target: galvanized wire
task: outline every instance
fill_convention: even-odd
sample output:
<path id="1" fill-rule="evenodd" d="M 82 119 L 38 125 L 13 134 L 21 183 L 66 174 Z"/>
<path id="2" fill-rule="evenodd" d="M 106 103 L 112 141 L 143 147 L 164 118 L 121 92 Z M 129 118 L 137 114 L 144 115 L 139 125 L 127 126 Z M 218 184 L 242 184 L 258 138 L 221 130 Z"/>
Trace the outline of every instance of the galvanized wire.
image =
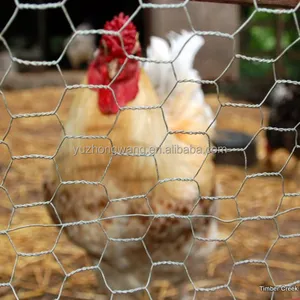
<path id="1" fill-rule="evenodd" d="M 37 4 L 21 3 L 15 0 L 16 8 L 13 14 L 0 34 L 0 38 L 9 53 L 12 63 L 35 66 L 56 66 L 65 84 L 65 91 L 84 88 L 106 88 L 112 90 L 110 86 L 81 84 L 73 85 L 68 85 L 61 70 L 59 65 L 72 41 L 77 35 L 99 35 L 103 34 L 121 36 L 120 32 L 114 32 L 100 29 L 84 30 L 77 31 L 65 6 L 66 0 L 54 3 Z M 300 86 L 300 81 L 293 81 L 288 79 L 277 79 L 275 64 L 291 47 L 300 41 L 300 32 L 298 19 L 296 13 L 299 9 L 300 3 L 293 9 L 268 9 L 259 7 L 256 0 L 252 0 L 255 9 L 248 19 L 243 22 L 235 32 L 231 33 L 215 31 L 200 31 L 194 29 L 187 7 L 189 0 L 184 1 L 178 4 L 161 4 L 145 3 L 139 0 L 139 5 L 128 21 L 129 22 L 144 9 L 169 9 L 184 8 L 190 28 L 195 35 L 220 37 L 235 41 L 236 37 L 253 19 L 257 13 L 262 12 L 272 14 L 288 14 L 293 15 L 298 38 L 286 48 L 275 58 L 252 57 L 238 53 L 233 49 L 231 60 L 219 77 L 214 80 L 177 80 L 177 83 L 184 82 L 193 82 L 214 85 L 217 91 L 221 109 L 225 107 L 242 107 L 261 110 L 263 104 L 276 85 L 280 83 L 288 83 Z M 130 293 L 145 290 L 151 300 L 151 295 L 147 289 L 151 278 L 150 273 L 147 285 L 129 290 L 111 290 L 105 279 L 105 275 L 99 265 L 81 268 L 68 273 L 64 269 L 54 250 L 65 227 L 89 224 L 98 224 L 102 221 L 117 218 L 134 216 L 153 217 L 153 222 L 159 218 L 174 218 L 191 220 L 200 216 L 198 215 L 157 214 L 152 213 L 146 214 L 140 214 L 120 215 L 112 217 L 102 217 L 92 220 L 83 220 L 67 223 L 62 222 L 52 202 L 60 186 L 58 186 L 54 195 L 48 202 L 39 202 L 24 204 L 14 204 L 4 183 L 12 164 L 10 164 L 0 187 L 7 195 L 13 206 L 13 213 L 15 209 L 51 205 L 55 212 L 60 223 L 55 225 L 37 224 L 24 225 L 12 228 L 10 223 L 5 230 L 0 231 L 0 235 L 6 235 L 17 256 L 10 280 L 6 282 L 0 282 L 0 287 L 10 287 L 16 299 L 19 299 L 12 283 L 19 257 L 31 257 L 52 254 L 62 269 L 65 276 L 58 295 L 56 299 L 60 299 L 67 279 L 77 273 L 89 270 L 98 270 L 103 276 L 107 287 L 113 295 Z M 20 10 L 47 10 L 49 9 L 61 9 L 73 32 L 72 36 L 57 60 L 47 61 L 29 61 L 13 56 L 4 34 L 14 21 Z M 219 79 L 228 71 L 232 64 L 236 59 L 273 65 L 274 75 L 274 83 L 269 92 L 260 104 L 228 103 L 221 103 L 219 99 L 220 88 L 218 84 Z M 10 236 L 11 232 L 26 228 L 41 227 L 50 227 L 56 226 L 59 230 L 59 234 L 52 249 L 35 253 L 22 253 L 17 250 Z M 294 210 L 292 208 L 281 213 L 278 208 L 275 214 L 271 216 L 260 215 L 249 217 L 241 217 L 240 209 L 236 199 L 247 180 L 258 177 L 277 176 L 284 180 L 282 172 L 288 161 L 279 172 L 247 174 L 247 164 L 245 164 L 245 178 L 236 194 L 232 195 L 209 197 L 202 198 L 212 201 L 218 201 L 233 199 L 236 203 L 239 217 L 231 220 L 225 220 L 212 215 L 199 215 L 203 217 L 209 217 L 225 223 L 239 222 L 232 233 L 228 238 L 212 240 L 194 236 L 195 240 L 226 242 L 243 222 L 251 220 L 273 220 L 278 225 L 276 217 Z M 278 230 L 278 237 L 272 245 L 263 259 L 257 260 L 250 259 L 232 262 L 232 269 L 226 284 L 208 288 L 200 288 L 196 287 L 191 277 L 189 277 L 195 292 L 202 291 L 215 291 L 221 289 L 228 289 L 233 299 L 237 299 L 230 287 L 231 278 L 235 267 L 244 264 L 262 264 L 266 266 L 273 285 L 279 287 L 300 284 L 300 280 L 282 285 L 276 285 L 269 268 L 267 260 L 269 254 L 279 239 L 287 239 L 300 236 L 300 234 L 282 235 Z M 113 146 L 113 141 L 108 136 L 78 136 L 66 135 L 59 145 L 55 154 L 51 156 L 47 155 L 33 154 L 18 156 L 13 155 L 5 140 L 11 129 L 11 121 L 8 130 L 0 144 L 4 144 L 8 147 L 12 162 L 16 160 L 35 159 L 41 159 L 52 160 L 56 165 L 55 158 L 65 139 L 107 139 Z M 106 235 L 107 241 L 112 241 L 126 243 L 134 241 L 141 241 L 153 267 L 161 265 L 169 265 L 182 266 L 189 273 L 184 262 L 168 261 L 153 262 L 150 254 L 143 240 L 146 234 L 139 238 L 116 239 Z M 12 120 L 14 119 L 52 116 L 56 116 L 62 125 L 57 112 L 64 98 L 63 96 L 55 110 L 47 112 L 43 112 L 16 114 L 11 113 L 7 104 L 4 93 L 0 92 L 4 100 L 5 107 Z M 110 161 L 101 179 L 96 182 L 83 180 L 67 181 L 61 181 L 60 185 L 82 184 L 87 185 L 100 185 L 110 165 Z M 180 54 L 171 61 L 158 61 L 132 55 L 128 55 L 122 45 L 124 52 L 128 59 L 135 59 L 142 62 L 172 64 Z M 145 198 L 151 211 L 147 196 L 154 188 L 153 186 L 146 194 L 114 199 L 110 199 L 110 203 L 115 202 L 129 201 L 133 199 Z M 167 129 L 168 125 L 162 108 L 163 104 L 158 106 L 119 108 L 121 110 L 161 109 Z M 293 131 L 297 133 L 296 128 L 274 128 L 261 126 L 251 141 L 264 130 Z M 182 178 L 174 178 L 159 180 L 157 184 L 170 181 L 186 181 L 195 182 L 195 177 L 190 179 Z M 206 132 L 172 131 L 168 129 L 167 135 L 175 133 L 194 134 L 205 134 L 209 138 Z M 300 193 L 286 193 L 282 192 L 284 196 L 295 197 L 300 195 Z M 250 143 L 243 149 L 232 149 L 229 151 L 240 151 L 245 153 Z M 2 84 L 9 72 L 9 69 L 3 78 Z M 125 155 L 115 151 L 114 155 Z M 176 73 L 173 66 L 174 77 L 177 78 Z M 117 118 L 111 129 L 111 131 L 117 122 Z M 151 156 L 155 159 L 155 155 L 143 154 Z M 157 167 L 156 169 L 159 179 L 159 173 Z M 216 114 L 214 121 L 218 118 Z M 124 68 L 124 64 L 120 71 Z"/>

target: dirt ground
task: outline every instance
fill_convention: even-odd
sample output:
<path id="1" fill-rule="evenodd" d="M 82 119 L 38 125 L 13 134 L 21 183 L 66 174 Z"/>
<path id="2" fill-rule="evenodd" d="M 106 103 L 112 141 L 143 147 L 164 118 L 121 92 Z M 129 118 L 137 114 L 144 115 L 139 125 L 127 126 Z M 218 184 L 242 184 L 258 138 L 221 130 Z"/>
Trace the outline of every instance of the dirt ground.
<path id="1" fill-rule="evenodd" d="M 271 293 L 261 292 L 259 286 L 273 284 L 270 275 L 276 284 L 286 284 L 300 280 L 300 258 L 299 237 L 279 238 L 278 232 L 287 235 L 300 233 L 300 210 L 292 210 L 284 214 L 279 213 L 300 206 L 300 197 L 293 193 L 300 193 L 299 176 L 298 171 L 293 169 L 294 160 L 289 162 L 283 177 L 279 176 L 266 177 L 262 176 L 244 180 L 246 175 L 264 172 L 264 132 L 260 132 L 256 139 L 259 162 L 256 166 L 247 169 L 231 166 L 217 166 L 217 180 L 222 188 L 222 196 L 236 196 L 234 200 L 221 199 L 220 236 L 227 240 L 218 244 L 216 249 L 210 256 L 202 279 L 194 283 L 198 287 L 205 287 L 229 284 L 229 288 L 218 289 L 214 292 L 198 293 L 196 299 L 216 299 L 225 300 L 234 298 L 243 300 L 258 299 L 264 300 L 271 299 Z M 20 299 L 54 299 L 61 288 L 64 277 L 61 267 L 55 259 L 57 257 L 67 272 L 86 266 L 92 265 L 84 251 L 71 243 L 62 232 L 54 251 L 55 257 L 51 254 L 29 257 L 24 254 L 51 250 L 58 239 L 58 228 L 48 227 L 51 222 L 45 206 L 37 206 L 13 209 L 5 190 L 7 190 L 12 201 L 17 205 L 43 201 L 41 188 L 44 172 L 51 164 L 51 160 L 15 160 L 11 162 L 7 146 L 0 143 L 0 182 L 6 177 L 3 185 L 5 189 L 0 188 L 0 231 L 4 234 L 0 234 L 0 282 L 10 282 L 14 289 L 9 286 L 0 286 L 0 299 L 15 299 L 14 291 Z M 5 139 L 13 155 L 39 154 L 53 155 L 60 140 L 61 127 L 56 116 L 50 116 L 14 119 L 10 127 L 10 119 L 5 110 L 4 103 L 1 98 L 0 105 L 0 139 L 6 135 L 8 128 L 11 127 L 8 135 Z M 43 88 L 3 92 L 8 106 L 13 114 L 52 111 L 63 96 L 63 88 L 58 86 L 51 88 Z M 266 124 L 268 113 L 267 109 L 249 108 L 223 107 L 217 119 L 218 128 L 238 130 L 253 135 L 257 133 L 262 124 Z M 64 282 L 61 299 L 94 299 L 96 292 L 96 279 L 93 271 L 85 271 L 73 275 Z M 164 300 L 179 299 L 176 287 L 170 286 L 167 281 L 153 282 L 153 299 Z M 67 92 L 58 113 L 62 123 L 65 119 L 74 92 Z M 277 172 L 286 161 L 288 155 L 281 151 L 274 156 L 274 167 Z M 287 299 L 300 297 L 300 292 L 276 292 L 274 300 Z M 216 95 L 208 95 L 207 100 L 217 112 L 218 103 Z M 237 264 L 232 271 L 233 262 L 249 260 L 249 264 Z M 18 230 L 18 226 L 41 224 L 45 227 L 33 226 Z M 250 220 L 257 215 L 270 217 L 259 220 Z M 232 101 L 221 96 L 219 100 L 223 103 Z M 8 234 L 3 233 L 9 223 L 11 229 Z M 16 259 L 16 251 L 24 253 Z M 241 223 L 241 218 L 249 218 Z M 15 270 L 13 278 L 11 270 Z M 257 262 L 264 259 L 265 263 Z M 276 213 L 276 218 L 270 218 Z"/>

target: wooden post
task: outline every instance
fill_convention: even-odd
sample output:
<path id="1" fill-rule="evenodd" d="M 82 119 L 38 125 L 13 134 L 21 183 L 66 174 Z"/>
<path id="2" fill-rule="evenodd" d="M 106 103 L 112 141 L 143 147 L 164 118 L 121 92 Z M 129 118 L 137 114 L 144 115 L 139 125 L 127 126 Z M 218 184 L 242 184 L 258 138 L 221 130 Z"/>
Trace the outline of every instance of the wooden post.
<path id="1" fill-rule="evenodd" d="M 195 29 L 206 31 L 215 31 L 234 32 L 238 27 L 240 23 L 240 7 L 227 5 L 225 4 L 197 2 L 190 2 L 187 5 L 192 24 Z M 233 41 L 229 38 L 210 36 L 204 36 L 205 43 L 195 58 L 195 68 L 200 72 L 202 79 L 213 80 L 219 77 L 232 59 L 233 55 Z M 182 30 L 191 30 L 189 22 L 183 9 L 175 9 L 171 11 L 166 9 L 155 9 L 151 10 L 146 10 L 145 25 L 147 38 L 153 35 L 165 38 L 168 32 L 172 31 L 179 32 Z M 222 80 L 235 81 L 239 80 L 239 60 L 235 60 L 228 70 L 222 75 Z M 151 4 L 168 4 L 178 2 L 173 0 L 151 0 Z M 239 36 L 235 37 L 235 51 L 239 54 Z"/>

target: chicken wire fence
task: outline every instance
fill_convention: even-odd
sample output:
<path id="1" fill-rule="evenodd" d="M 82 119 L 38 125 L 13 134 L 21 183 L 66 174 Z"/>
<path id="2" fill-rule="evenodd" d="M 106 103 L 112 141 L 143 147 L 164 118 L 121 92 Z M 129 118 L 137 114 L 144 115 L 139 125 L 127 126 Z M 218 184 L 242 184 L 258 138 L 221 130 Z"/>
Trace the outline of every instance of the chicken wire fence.
<path id="1" fill-rule="evenodd" d="M 71 17 L 65 6 L 67 1 L 39 4 L 21 3 L 15 0 L 16 8 L 12 16 L 0 34 L 1 40 L 7 49 L 13 63 L 36 66 L 55 66 L 59 72 L 65 84 L 65 91 L 84 88 L 104 88 L 112 90 L 110 86 L 82 84 L 68 85 L 59 64 L 65 54 L 73 39 L 78 35 L 113 35 L 121 37 L 120 33 L 131 20 L 144 9 L 169 9 L 180 8 L 184 9 L 190 28 L 195 33 L 193 35 L 222 37 L 233 41 L 234 45 L 230 62 L 219 77 L 214 80 L 189 80 L 189 78 L 178 80 L 173 67 L 173 73 L 178 83 L 185 82 L 193 82 L 215 86 L 219 98 L 219 80 L 236 60 L 243 60 L 273 65 L 274 84 L 260 104 L 228 103 L 223 103 L 219 100 L 219 109 L 214 121 L 223 107 L 240 107 L 257 109 L 261 110 L 265 101 L 277 84 L 286 83 L 300 86 L 300 81 L 293 81 L 288 79 L 277 79 L 275 64 L 294 45 L 300 40 L 300 29 L 297 14 L 300 4 L 291 9 L 273 9 L 260 7 L 256 0 L 252 0 L 255 9 L 248 19 L 243 22 L 235 32 L 231 33 L 212 31 L 199 31 L 194 28 L 187 8 L 188 0 L 175 4 L 159 4 L 145 3 L 139 0 L 139 6 L 119 32 L 109 31 L 101 29 L 83 30 L 76 30 Z M 276 240 L 268 250 L 264 259 L 250 259 L 235 261 L 232 256 L 232 268 L 226 284 L 205 288 L 195 286 L 193 280 L 190 276 L 184 260 L 180 262 L 176 261 L 164 261 L 154 262 L 144 242 L 144 235 L 140 238 L 117 239 L 106 235 L 107 244 L 113 241 L 123 243 L 140 241 L 143 245 L 146 253 L 151 263 L 151 268 L 147 284 L 138 288 L 126 290 L 112 290 L 105 280 L 105 275 L 102 271 L 100 263 L 94 266 L 81 268 L 68 273 L 54 252 L 56 246 L 64 228 L 71 226 L 99 223 L 105 219 L 100 216 L 98 219 L 90 221 L 82 220 L 70 223 L 62 223 L 56 225 L 60 231 L 52 250 L 33 253 L 26 253 L 18 251 L 10 236 L 10 232 L 42 225 L 32 224 L 11 229 L 12 216 L 18 209 L 50 205 L 56 213 L 58 220 L 60 218 L 52 202 L 54 195 L 49 202 L 37 202 L 25 204 L 14 204 L 5 185 L 5 179 L 10 170 L 13 161 L 17 160 L 36 159 L 52 160 L 55 164 L 55 157 L 65 139 L 96 139 L 103 138 L 108 139 L 112 142 L 108 136 L 103 137 L 91 136 L 81 136 L 65 135 L 55 154 L 51 156 L 36 154 L 17 156 L 13 155 L 6 138 L 9 134 L 13 121 L 17 119 L 53 116 L 57 117 L 62 127 L 63 125 L 57 112 L 60 104 L 52 111 L 34 113 L 12 114 L 5 99 L 5 93 L 1 91 L 6 109 L 10 116 L 10 122 L 8 130 L 0 143 L 8 147 L 11 158 L 11 162 L 1 183 L 1 188 L 7 195 L 13 207 L 13 211 L 9 224 L 5 230 L 0 231 L 0 235 L 7 237 L 16 253 L 16 260 L 12 271 L 11 278 L 8 282 L 1 282 L 0 287 L 9 287 L 12 291 L 15 298 L 20 299 L 13 284 L 13 280 L 19 257 L 36 257 L 48 254 L 52 255 L 59 265 L 64 273 L 64 279 L 56 299 L 60 299 L 63 293 L 66 280 L 77 273 L 95 269 L 101 273 L 112 298 L 116 295 L 146 291 L 149 298 L 153 298 L 148 289 L 152 271 L 155 266 L 166 265 L 180 266 L 184 269 L 193 287 L 195 297 L 197 292 L 210 292 L 222 289 L 227 289 L 234 300 L 236 297 L 230 286 L 232 275 L 235 267 L 244 264 L 261 264 L 266 266 L 273 285 L 276 287 L 293 286 L 300 283 L 300 279 L 283 285 L 276 284 L 272 277 L 267 260 L 269 254 L 279 239 L 288 239 L 300 236 L 300 234 L 283 235 L 278 231 L 278 236 Z M 51 61 L 29 61 L 14 57 L 4 37 L 4 33 L 8 30 L 20 10 L 47 10 L 50 9 L 61 9 L 74 33 L 58 59 Z M 236 53 L 235 48 L 236 37 L 254 17 L 259 12 L 278 15 L 289 14 L 293 16 L 298 38 L 285 49 L 276 58 L 270 59 L 248 56 Z M 247 174 L 247 163 L 245 165 L 245 178 L 240 188 L 235 195 L 228 195 L 205 197 L 206 200 L 214 201 L 230 199 L 235 201 L 239 215 L 237 219 L 238 223 L 231 235 L 245 221 L 254 220 L 273 220 L 278 225 L 276 217 L 293 209 L 279 213 L 279 207 L 273 216 L 262 216 L 242 217 L 239 208 L 236 198 L 246 180 L 257 177 L 278 176 L 284 181 L 282 171 L 289 161 L 289 158 L 279 172 Z M 174 218 L 187 219 L 193 229 L 192 220 L 196 215 L 188 215 L 184 216 L 173 214 L 168 215 L 158 214 L 148 214 L 153 217 L 152 222 L 159 218 Z M 149 62 L 155 64 L 173 64 L 177 57 L 170 61 L 155 61 L 127 54 L 123 46 L 127 59 L 133 59 L 142 62 Z M 283 132 L 292 131 L 297 135 L 297 125 L 293 128 L 281 128 L 263 127 L 263 121 L 261 127 L 253 137 L 252 142 L 261 131 L 272 130 Z M 60 185 L 73 184 L 101 185 L 101 182 L 79 181 L 61 181 Z M 193 235 L 194 240 L 213 242 L 222 242 L 226 244 L 230 236 L 225 239 L 206 239 Z M 194 181 L 194 178 L 171 178 L 158 181 L 161 183 L 171 181 Z M 133 107 L 119 108 L 121 112 L 125 109 L 161 109 L 162 106 L 150 107 Z M 186 134 L 207 134 L 202 132 L 174 131 L 169 130 L 167 134 L 181 133 Z M 111 202 L 125 201 L 135 199 L 135 195 L 118 199 L 110 199 Z M 243 152 L 247 161 L 246 151 L 249 145 L 242 149 L 227 149 L 227 151 Z M 284 193 L 288 197 L 300 196 L 300 193 Z M 233 222 L 222 220 L 218 216 L 208 216 L 214 218 L 221 222 Z M 1 82 L 2 84 L 11 69 L 9 68 Z M 122 215 L 117 217 L 137 216 L 133 215 Z M 116 152 L 112 155 L 125 155 Z M 147 197 L 147 195 L 140 195 L 140 197 Z M 272 299 L 276 293 L 272 292 Z M 295 145 L 294 151 L 299 145 Z M 149 201 L 147 206 L 151 207 Z M 207 215 L 200 215 L 207 218 Z M 124 64 L 120 71 L 124 68 Z M 155 154 L 151 155 L 155 158 Z"/>

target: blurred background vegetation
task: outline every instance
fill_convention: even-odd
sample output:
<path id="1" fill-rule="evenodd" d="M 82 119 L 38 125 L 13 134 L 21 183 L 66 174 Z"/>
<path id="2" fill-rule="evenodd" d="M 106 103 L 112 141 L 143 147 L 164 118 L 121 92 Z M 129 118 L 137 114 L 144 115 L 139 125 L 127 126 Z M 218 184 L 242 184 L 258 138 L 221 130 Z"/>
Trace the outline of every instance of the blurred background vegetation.
<path id="1" fill-rule="evenodd" d="M 20 10 L 15 19 L 4 35 L 14 55 L 28 60 L 54 60 L 58 58 L 64 47 L 64 41 L 71 33 L 71 29 L 61 9 L 52 9 L 47 11 L 29 10 Z M 274 68 L 277 78 L 300 80 L 300 42 L 293 45 L 276 64 L 240 60 L 240 82 L 220 82 L 221 90 L 234 98 L 242 99 L 257 103 L 261 101 L 274 83 Z M 240 35 L 240 53 L 249 56 L 255 56 L 261 58 L 275 58 L 297 39 L 298 33 L 293 14 L 270 14 L 257 11 Z M 131 14 L 136 10 L 137 0 L 122 1 L 116 6 L 114 1 L 106 2 L 105 11 L 101 5 L 101 1 L 91 0 L 87 2 L 80 0 L 73 0 L 66 3 L 67 12 L 72 16 L 72 20 L 76 26 L 85 21 L 89 22 L 95 28 L 101 28 L 107 20 L 120 11 L 124 11 L 127 14 Z M 5 0 L 6 4 L 0 12 L 0 29 L 4 28 L 15 10 L 14 0 Z M 145 49 L 145 21 L 142 13 L 138 13 L 134 21 L 140 33 L 142 45 Z M 241 11 L 241 22 L 246 21 L 253 12 L 253 7 L 242 6 Z M 65 56 L 59 65 L 63 69 L 70 69 L 70 63 Z M 38 3 L 45 2 L 44 0 L 32 0 L 31 3 Z M 1 51 L 6 51 L 4 46 L 0 44 Z M 46 2 L 57 2 L 53 0 L 48 0 Z"/>
<path id="2" fill-rule="evenodd" d="M 278 15 L 260 12 L 255 14 L 254 21 L 241 37 L 241 45 L 242 53 L 245 53 L 250 56 L 255 56 L 265 58 L 275 58 L 285 49 L 295 41 L 298 37 L 296 25 L 293 14 L 284 14 Z M 300 43 L 296 43 L 282 58 L 276 65 L 276 72 L 279 77 L 293 79 L 295 80 L 300 77 L 299 59 L 300 59 Z M 250 64 L 243 60 L 241 62 L 241 74 L 242 78 L 251 78 L 259 80 L 262 78 L 273 78 L 272 69 L 270 70 L 269 64 L 263 63 L 252 63 Z M 254 9 L 251 7 L 243 7 L 241 11 L 242 19 L 245 20 L 252 14 Z"/>
<path id="3" fill-rule="evenodd" d="M 256 12 L 254 16 L 246 27 L 240 37 L 240 53 L 249 56 L 269 59 L 278 57 L 282 53 L 284 53 L 279 60 L 275 63 L 256 62 L 244 60 L 240 60 L 240 80 L 238 83 L 226 84 L 222 84 L 223 90 L 232 97 L 246 100 L 255 103 L 260 103 L 268 92 L 274 83 L 274 70 L 278 79 L 300 80 L 300 42 L 295 42 L 299 36 L 297 26 L 293 14 L 273 14 L 260 12 Z M 254 7 L 241 7 L 241 22 L 246 21 L 254 11 Z M 269 99 L 264 103 L 269 104 Z M 284 50 L 293 45 L 286 51 Z"/>

